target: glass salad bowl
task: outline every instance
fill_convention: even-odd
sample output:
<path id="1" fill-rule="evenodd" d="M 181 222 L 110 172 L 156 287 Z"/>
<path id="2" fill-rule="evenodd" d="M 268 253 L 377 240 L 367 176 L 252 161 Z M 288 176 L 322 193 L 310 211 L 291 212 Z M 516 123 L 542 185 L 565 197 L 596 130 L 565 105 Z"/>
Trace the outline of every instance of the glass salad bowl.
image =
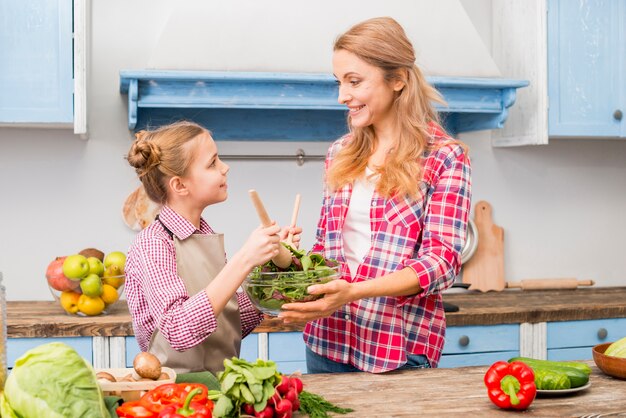
<path id="1" fill-rule="evenodd" d="M 243 287 L 254 306 L 262 312 L 276 317 L 280 312 L 283 304 L 294 302 L 307 302 L 319 299 L 324 295 L 312 295 L 307 292 L 308 287 L 315 284 L 323 284 L 339 278 L 340 267 L 336 265 L 332 266 L 319 265 L 306 270 L 274 271 L 266 266 L 257 267 L 244 279 Z"/>

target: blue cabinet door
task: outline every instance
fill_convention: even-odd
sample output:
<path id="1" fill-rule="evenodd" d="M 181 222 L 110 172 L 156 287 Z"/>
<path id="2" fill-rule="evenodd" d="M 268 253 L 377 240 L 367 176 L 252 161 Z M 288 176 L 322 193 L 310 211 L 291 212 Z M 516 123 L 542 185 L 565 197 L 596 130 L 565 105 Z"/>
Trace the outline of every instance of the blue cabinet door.
<path id="1" fill-rule="evenodd" d="M 616 111 L 626 112 L 625 104 L 626 100 L 626 39 L 624 31 L 626 30 L 626 0 L 548 0 L 548 80 L 549 108 L 549 136 L 608 137 L 626 136 L 626 119 L 616 117 Z"/>
<path id="2" fill-rule="evenodd" d="M 77 351 L 77 353 L 91 364 L 93 364 L 93 351 L 92 338 L 88 337 L 62 337 L 57 338 L 11 338 L 7 340 L 7 365 L 9 369 L 13 368 L 15 361 L 23 355 L 26 351 L 44 344 L 55 342 L 61 342 L 67 344 Z"/>
<path id="3" fill-rule="evenodd" d="M 598 344 L 616 341 L 626 335 L 626 318 L 613 318 L 596 320 L 578 321 L 552 322 L 547 324 L 547 341 L 548 359 L 557 361 L 566 360 L 588 360 L 592 359 L 592 347 Z"/>
<path id="4" fill-rule="evenodd" d="M 68 124 L 73 122 L 73 44 L 72 0 L 30 0 L 28 1 L 0 1 L 0 108 L 0 123 Z"/>

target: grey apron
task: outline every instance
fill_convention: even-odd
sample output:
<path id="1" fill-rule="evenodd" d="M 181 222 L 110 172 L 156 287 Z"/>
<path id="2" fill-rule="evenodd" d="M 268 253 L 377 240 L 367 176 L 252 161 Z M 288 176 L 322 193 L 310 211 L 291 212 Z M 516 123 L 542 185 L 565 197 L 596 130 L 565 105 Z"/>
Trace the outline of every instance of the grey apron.
<path id="1" fill-rule="evenodd" d="M 241 341 L 241 324 L 236 293 L 231 298 L 222 312 L 217 319 L 217 328 L 208 338 L 198 345 L 183 352 L 179 352 L 173 349 L 157 328 L 151 338 L 148 351 L 157 356 L 163 365 L 172 368 L 178 373 L 183 373 L 208 370 L 213 373 L 224 370 L 223 359 L 239 356 Z M 178 275 L 183 281 L 189 295 L 194 295 L 203 290 L 216 276 L 223 268 L 225 264 L 225 255 L 223 234 L 193 234 L 182 241 L 172 234 L 175 246 Z"/>

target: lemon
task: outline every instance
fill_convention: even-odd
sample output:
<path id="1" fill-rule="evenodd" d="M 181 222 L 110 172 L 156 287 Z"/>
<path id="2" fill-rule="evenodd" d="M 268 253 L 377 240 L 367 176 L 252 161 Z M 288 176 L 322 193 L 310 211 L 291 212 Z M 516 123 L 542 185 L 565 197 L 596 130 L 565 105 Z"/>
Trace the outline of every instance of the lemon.
<path id="1" fill-rule="evenodd" d="M 109 305 L 117 301 L 119 296 L 115 287 L 111 285 L 107 284 L 103 284 L 102 287 L 102 293 L 100 297 L 104 302 L 105 304 Z"/>
<path id="2" fill-rule="evenodd" d="M 71 291 L 63 291 L 60 296 L 60 303 L 64 310 L 72 314 L 76 314 L 79 310 L 78 306 L 78 302 L 81 295 L 78 293 Z"/>
<path id="3" fill-rule="evenodd" d="M 99 297 L 92 297 L 82 294 L 84 295 L 80 295 L 78 302 L 78 310 L 82 313 L 86 315 L 91 316 L 99 315 L 105 308 L 105 304 L 103 300 Z"/>

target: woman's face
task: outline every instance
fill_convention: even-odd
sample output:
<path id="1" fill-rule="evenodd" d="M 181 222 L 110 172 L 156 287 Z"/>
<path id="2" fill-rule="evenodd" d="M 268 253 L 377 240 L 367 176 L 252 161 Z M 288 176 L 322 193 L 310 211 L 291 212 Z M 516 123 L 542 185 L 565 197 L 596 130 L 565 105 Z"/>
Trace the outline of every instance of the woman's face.
<path id="1" fill-rule="evenodd" d="M 333 71 L 339 85 L 338 102 L 348 106 L 351 126 L 361 128 L 372 125 L 376 130 L 385 129 L 391 126 L 393 120 L 392 105 L 396 92 L 402 88 L 401 82 L 387 82 L 381 69 L 367 63 L 354 54 L 345 50 L 336 50 L 333 55 Z"/>
<path id="2" fill-rule="evenodd" d="M 217 151 L 217 147 L 211 136 L 205 133 L 200 135 L 196 140 L 192 142 L 194 146 L 194 158 L 183 180 L 189 191 L 189 195 L 198 203 L 198 206 L 203 207 L 226 200 L 228 191 L 226 175 L 229 170 L 229 166 L 220 160 Z"/>

